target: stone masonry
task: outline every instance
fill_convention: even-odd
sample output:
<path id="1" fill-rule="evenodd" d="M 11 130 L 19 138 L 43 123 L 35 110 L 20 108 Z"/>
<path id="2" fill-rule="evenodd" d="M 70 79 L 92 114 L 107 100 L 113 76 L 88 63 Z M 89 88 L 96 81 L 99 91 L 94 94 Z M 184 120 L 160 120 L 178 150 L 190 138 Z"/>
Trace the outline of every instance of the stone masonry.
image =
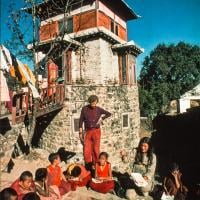
<path id="1" fill-rule="evenodd" d="M 104 86 L 96 86 L 78 85 L 76 86 L 68 86 L 66 90 L 67 98 L 64 107 L 49 125 L 44 132 L 40 141 L 40 147 L 49 151 L 50 152 L 56 151 L 61 146 L 65 147 L 67 150 L 77 152 L 80 160 L 84 159 L 82 156 L 83 148 L 80 142 L 78 132 L 74 130 L 74 119 L 78 120 L 82 106 L 87 105 L 87 98 L 92 94 L 98 95 L 100 101 L 98 105 L 112 113 L 112 116 L 104 121 L 102 128 L 101 145 L 101 151 L 105 151 L 109 153 L 111 162 L 113 167 L 117 170 L 128 170 L 129 164 L 123 164 L 120 155 L 120 151 L 125 150 L 128 154 L 129 159 L 133 156 L 134 148 L 137 147 L 139 139 L 138 133 L 140 124 L 139 123 L 139 118 L 138 93 L 137 86 L 116 86 L 112 85 Z M 127 128 L 122 128 L 122 114 L 128 114 L 129 124 Z"/>

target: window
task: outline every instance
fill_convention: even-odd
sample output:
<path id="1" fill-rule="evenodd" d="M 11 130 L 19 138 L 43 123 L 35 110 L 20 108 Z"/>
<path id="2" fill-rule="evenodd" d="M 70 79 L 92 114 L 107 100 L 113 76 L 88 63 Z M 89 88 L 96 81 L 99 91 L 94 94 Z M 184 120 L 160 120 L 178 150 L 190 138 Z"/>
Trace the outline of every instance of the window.
<path id="1" fill-rule="evenodd" d="M 75 133 L 79 132 L 79 117 L 77 116 L 75 117 L 73 117 L 72 120 L 73 132 Z"/>
<path id="2" fill-rule="evenodd" d="M 122 128 L 124 129 L 129 128 L 129 114 L 128 113 L 124 113 L 123 115 L 122 113 Z"/>
<path id="3" fill-rule="evenodd" d="M 72 80 L 71 67 L 71 57 L 72 51 L 67 51 L 65 54 L 65 60 L 64 58 L 65 62 L 64 60 L 65 64 L 65 83 L 67 84 L 71 84 Z"/>
<path id="4" fill-rule="evenodd" d="M 114 22 L 115 21 L 111 20 L 111 32 L 115 33 L 114 27 L 115 29 L 114 25 Z"/>
<path id="5" fill-rule="evenodd" d="M 61 34 L 68 33 L 72 33 L 73 31 L 73 18 L 69 18 L 61 21 L 59 21 L 59 33 Z"/>
<path id="6" fill-rule="evenodd" d="M 135 59 L 134 55 L 129 54 L 128 57 L 128 63 L 129 77 L 129 84 L 132 85 L 136 83 L 136 76 L 135 63 Z"/>
<path id="7" fill-rule="evenodd" d="M 119 54 L 118 56 L 119 60 L 118 58 L 119 62 L 118 60 L 119 64 L 119 79 L 121 84 L 128 84 L 128 78 L 127 74 L 128 76 L 127 63 L 127 55 L 125 54 Z"/>
<path id="8" fill-rule="evenodd" d="M 110 29 L 111 31 L 112 32 L 117 35 L 118 35 L 118 25 L 115 21 L 114 23 L 114 20 L 111 19 Z"/>
<path id="9" fill-rule="evenodd" d="M 118 26 L 119 25 L 115 24 L 115 34 L 118 35 Z"/>

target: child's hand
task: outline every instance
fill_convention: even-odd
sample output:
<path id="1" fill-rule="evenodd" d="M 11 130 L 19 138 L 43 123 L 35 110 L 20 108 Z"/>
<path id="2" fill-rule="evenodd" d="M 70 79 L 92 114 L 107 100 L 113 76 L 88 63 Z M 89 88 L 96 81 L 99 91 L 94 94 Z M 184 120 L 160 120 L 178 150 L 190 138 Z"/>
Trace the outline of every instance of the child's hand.
<path id="1" fill-rule="evenodd" d="M 147 176 L 143 176 L 143 177 L 147 182 L 148 178 Z"/>

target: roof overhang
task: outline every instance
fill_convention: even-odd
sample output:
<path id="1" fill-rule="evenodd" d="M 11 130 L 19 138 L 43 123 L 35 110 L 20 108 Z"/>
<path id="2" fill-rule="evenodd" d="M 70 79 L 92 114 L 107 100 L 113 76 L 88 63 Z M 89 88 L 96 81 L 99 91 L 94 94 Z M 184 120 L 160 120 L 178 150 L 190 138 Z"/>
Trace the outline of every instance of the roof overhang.
<path id="1" fill-rule="evenodd" d="M 90 40 L 92 38 L 96 37 L 100 37 L 108 41 L 112 44 L 124 43 L 125 41 L 121 39 L 116 35 L 105 28 L 106 27 L 101 26 L 101 27 L 90 28 L 86 30 L 80 31 L 76 33 L 73 33 L 69 34 L 69 36 L 77 41 Z"/>
<path id="2" fill-rule="evenodd" d="M 116 13 L 126 20 L 126 21 L 135 19 L 140 18 L 140 16 L 136 14 L 133 10 L 125 1 L 126 0 L 98 0 L 101 1 L 111 9 L 116 11 L 114 12 Z"/>
<path id="3" fill-rule="evenodd" d="M 144 49 L 140 47 L 136 44 L 135 43 L 132 39 L 131 41 L 125 43 L 117 44 L 113 45 L 112 48 L 114 51 L 118 51 L 119 52 L 124 51 L 122 52 L 127 51 L 130 53 L 134 54 L 136 56 L 144 52 Z"/>
<path id="4" fill-rule="evenodd" d="M 72 39 L 67 35 L 65 35 L 64 38 L 58 37 L 55 39 L 56 38 L 51 38 L 51 39 L 36 43 L 35 46 L 35 50 L 37 51 L 41 51 L 47 53 L 50 49 L 51 48 L 55 50 L 61 48 L 62 50 L 66 48 L 72 49 L 76 49 L 80 47 L 81 45 L 81 43 Z M 33 47 L 33 44 L 31 44 L 27 47 L 30 49 L 34 48 Z"/>

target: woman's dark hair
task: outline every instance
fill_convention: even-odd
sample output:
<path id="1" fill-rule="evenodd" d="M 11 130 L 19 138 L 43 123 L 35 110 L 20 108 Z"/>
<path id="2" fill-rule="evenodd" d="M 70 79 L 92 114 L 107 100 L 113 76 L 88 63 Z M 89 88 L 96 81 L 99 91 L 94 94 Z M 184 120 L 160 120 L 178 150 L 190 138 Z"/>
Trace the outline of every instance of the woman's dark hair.
<path id="1" fill-rule="evenodd" d="M 79 166 L 75 166 L 72 170 L 71 172 L 71 176 L 76 177 L 78 177 L 81 173 L 81 168 Z"/>
<path id="2" fill-rule="evenodd" d="M 88 101 L 90 104 L 96 101 L 98 102 L 99 100 L 97 96 L 95 95 L 91 95 L 88 99 Z"/>
<path id="3" fill-rule="evenodd" d="M 49 161 L 52 165 L 54 161 L 55 160 L 59 157 L 59 154 L 57 153 L 51 153 L 48 158 Z"/>
<path id="4" fill-rule="evenodd" d="M 17 198 L 17 192 L 12 188 L 7 188 L 3 189 L 0 193 L 0 200 L 11 200 L 11 197 L 16 196 Z"/>
<path id="5" fill-rule="evenodd" d="M 38 196 L 35 192 L 31 192 L 26 194 L 25 194 L 23 198 L 21 199 L 24 200 L 40 200 L 39 194 Z"/>
<path id="6" fill-rule="evenodd" d="M 22 172 L 22 173 L 19 178 L 20 181 L 25 181 L 27 177 L 30 178 L 34 177 L 33 176 L 31 172 L 29 171 L 26 171 Z"/>
<path id="7" fill-rule="evenodd" d="M 107 152 L 101 152 L 99 155 L 99 160 L 101 156 L 105 156 L 107 160 L 109 156 Z"/>
<path id="8" fill-rule="evenodd" d="M 35 173 L 35 180 L 38 181 L 44 181 L 42 180 L 46 179 L 47 175 L 47 169 L 45 168 L 38 168 Z"/>
<path id="9" fill-rule="evenodd" d="M 171 163 L 169 166 L 169 171 L 172 172 L 176 170 L 179 170 L 179 168 L 178 164 L 174 162 L 175 163 Z"/>
<path id="10" fill-rule="evenodd" d="M 148 160 L 149 164 L 152 164 L 153 158 L 153 149 L 151 143 L 151 141 L 149 137 L 143 137 L 140 141 L 138 146 L 136 155 L 135 159 L 135 163 L 141 163 L 142 161 L 143 156 L 141 150 L 141 145 L 145 143 L 148 144 L 149 147 L 147 153 Z"/>

